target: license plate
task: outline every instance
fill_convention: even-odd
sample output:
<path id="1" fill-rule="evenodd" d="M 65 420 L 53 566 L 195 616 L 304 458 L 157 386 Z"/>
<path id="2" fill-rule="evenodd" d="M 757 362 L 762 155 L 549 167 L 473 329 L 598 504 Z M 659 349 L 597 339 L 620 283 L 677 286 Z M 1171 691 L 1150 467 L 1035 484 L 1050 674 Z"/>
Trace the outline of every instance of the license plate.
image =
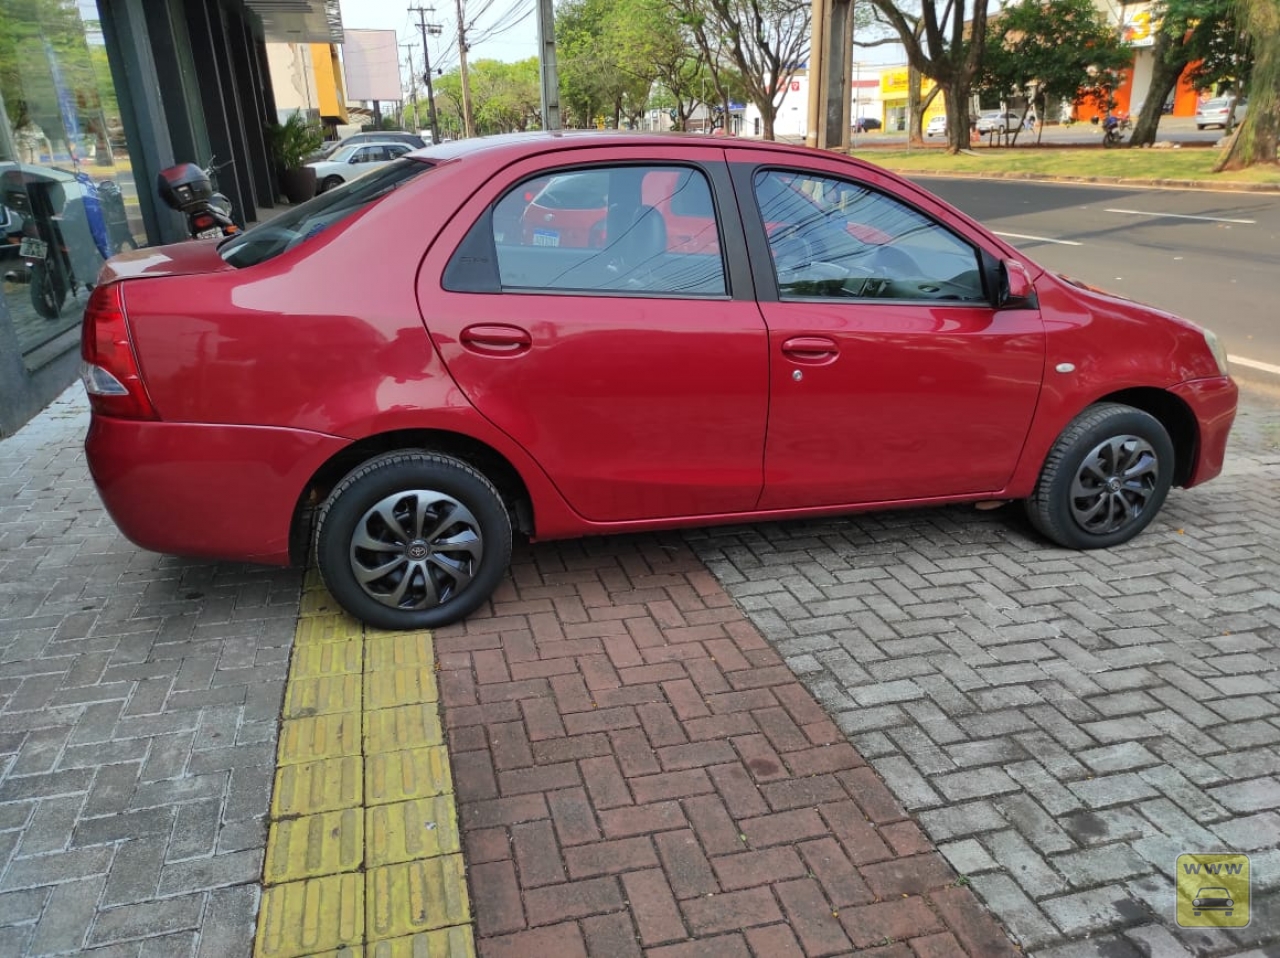
<path id="1" fill-rule="evenodd" d="M 26 237 L 22 239 L 20 246 L 20 257 L 38 260 L 44 260 L 48 252 L 48 246 L 46 242 L 35 238 Z"/>
<path id="2" fill-rule="evenodd" d="M 533 233 L 533 246 L 558 247 L 560 239 L 558 231 L 542 229 L 535 229 Z"/>
<path id="3" fill-rule="evenodd" d="M 220 237 L 222 234 L 222 229 L 215 227 L 200 231 L 196 234 L 196 238 L 201 239 L 208 239 Z"/>

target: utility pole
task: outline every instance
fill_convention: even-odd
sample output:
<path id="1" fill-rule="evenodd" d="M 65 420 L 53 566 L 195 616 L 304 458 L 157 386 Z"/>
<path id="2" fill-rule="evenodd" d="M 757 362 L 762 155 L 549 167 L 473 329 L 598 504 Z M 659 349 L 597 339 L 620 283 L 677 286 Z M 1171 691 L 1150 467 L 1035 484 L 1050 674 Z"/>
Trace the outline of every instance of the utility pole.
<path id="1" fill-rule="evenodd" d="M 414 44 L 409 43 L 399 45 L 406 50 L 406 56 L 410 80 L 410 101 L 413 105 L 414 121 L 414 129 L 409 132 L 416 132 L 418 127 L 417 106 L 417 84 L 412 53 Z M 402 124 L 403 122 L 403 111 L 402 109 Z"/>
<path id="2" fill-rule="evenodd" d="M 554 17 L 553 0 L 538 0 L 538 33 L 541 87 L 542 122 L 544 130 L 560 130 L 561 122 L 558 91 L 558 75 L 554 29 Z"/>
<path id="3" fill-rule="evenodd" d="M 806 136 L 806 147 L 817 148 L 820 142 L 820 131 L 824 101 L 823 79 L 826 65 L 824 55 L 828 39 L 827 4 L 824 0 L 812 0 L 810 55 L 807 71 L 808 93 Z M 777 83 L 783 78 L 775 77 L 772 82 Z"/>
<path id="4" fill-rule="evenodd" d="M 439 36 L 442 32 L 442 26 L 438 24 L 427 24 L 425 17 L 428 12 L 434 13 L 434 8 L 426 8 L 419 6 L 409 8 L 410 12 L 415 12 L 419 14 L 420 26 L 422 33 L 424 52 L 424 79 L 427 89 L 429 112 L 429 120 L 433 144 L 439 144 L 440 138 L 437 115 L 434 97 L 432 74 L 429 55 L 428 35 Z"/>
<path id="5" fill-rule="evenodd" d="M 466 30 L 464 8 L 464 0 L 456 0 L 458 24 L 458 48 L 460 64 L 460 76 L 463 105 L 464 135 L 468 137 L 475 137 L 475 129 L 471 103 L 467 57 L 468 48 L 466 40 Z"/>

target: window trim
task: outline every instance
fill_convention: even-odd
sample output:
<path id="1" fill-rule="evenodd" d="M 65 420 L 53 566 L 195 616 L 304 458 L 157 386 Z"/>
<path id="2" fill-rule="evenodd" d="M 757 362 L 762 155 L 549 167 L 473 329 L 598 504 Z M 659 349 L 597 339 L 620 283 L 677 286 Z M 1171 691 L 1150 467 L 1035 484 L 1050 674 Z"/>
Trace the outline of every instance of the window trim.
<path id="1" fill-rule="evenodd" d="M 658 158 L 589 161 L 547 168 L 521 177 L 489 203 L 471 230 L 487 222 L 489 243 L 493 253 L 493 271 L 498 293 L 517 295 L 548 295 L 581 297 L 705 301 L 726 301 L 734 299 L 735 277 L 732 261 L 733 253 L 726 238 L 728 231 L 725 213 L 727 205 L 717 195 L 717 178 L 714 172 L 698 161 Z M 646 290 L 569 289 L 505 285 L 502 281 L 492 223 L 498 205 L 528 182 L 560 175 L 620 168 L 687 169 L 702 175 L 710 193 L 717 234 L 717 241 L 724 291 L 715 293 L 687 293 Z M 451 256 L 445 271 L 446 278 L 455 259 L 470 237 L 470 231 Z M 481 291 L 458 288 L 449 291 L 461 293 Z M 727 197 L 734 197 L 731 189 Z"/>
<path id="2" fill-rule="evenodd" d="M 955 230 L 919 205 L 865 180 L 850 175 L 823 170 L 804 169 L 779 163 L 731 163 L 731 176 L 740 196 L 746 195 L 749 210 L 743 209 L 744 225 L 753 263 L 765 267 L 755 272 L 759 302 L 820 304 L 925 306 L 935 308 L 978 308 L 995 309 L 985 263 L 990 254 L 983 246 Z M 769 243 L 767 229 L 755 189 L 755 180 L 758 174 L 771 172 L 820 178 L 843 182 L 902 205 L 948 233 L 973 250 L 977 269 L 982 283 L 984 298 L 980 301 L 909 299 L 842 298 L 817 296 L 782 296 L 778 284 L 776 268 Z"/>

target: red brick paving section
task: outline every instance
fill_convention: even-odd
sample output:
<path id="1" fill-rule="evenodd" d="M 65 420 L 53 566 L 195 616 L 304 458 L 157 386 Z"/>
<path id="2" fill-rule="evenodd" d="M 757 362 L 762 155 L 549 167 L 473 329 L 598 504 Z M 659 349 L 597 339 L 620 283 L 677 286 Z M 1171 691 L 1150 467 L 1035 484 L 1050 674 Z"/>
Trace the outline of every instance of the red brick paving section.
<path id="1" fill-rule="evenodd" d="M 450 741 L 481 958 L 807 958 L 862 953 L 907 958 L 1016 955 L 1007 937 L 903 811 L 888 790 L 680 539 L 642 536 L 541 545 L 518 550 L 510 577 L 483 612 L 436 634 L 442 700 Z"/>

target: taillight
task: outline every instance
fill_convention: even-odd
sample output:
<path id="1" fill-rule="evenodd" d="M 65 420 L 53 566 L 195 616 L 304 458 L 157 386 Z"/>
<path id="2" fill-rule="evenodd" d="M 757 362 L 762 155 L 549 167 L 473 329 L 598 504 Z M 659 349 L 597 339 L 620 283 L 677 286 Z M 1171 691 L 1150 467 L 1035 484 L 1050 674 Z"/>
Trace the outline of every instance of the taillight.
<path id="1" fill-rule="evenodd" d="M 198 230 L 203 230 L 211 228 L 215 225 L 215 220 L 210 214 L 200 214 L 193 217 L 193 225 Z"/>
<path id="2" fill-rule="evenodd" d="M 81 379 L 95 413 L 126 419 L 158 419 L 145 389 L 129 335 L 120 284 L 111 283 L 96 287 L 91 294 L 85 311 L 82 328 L 82 345 Z"/>

